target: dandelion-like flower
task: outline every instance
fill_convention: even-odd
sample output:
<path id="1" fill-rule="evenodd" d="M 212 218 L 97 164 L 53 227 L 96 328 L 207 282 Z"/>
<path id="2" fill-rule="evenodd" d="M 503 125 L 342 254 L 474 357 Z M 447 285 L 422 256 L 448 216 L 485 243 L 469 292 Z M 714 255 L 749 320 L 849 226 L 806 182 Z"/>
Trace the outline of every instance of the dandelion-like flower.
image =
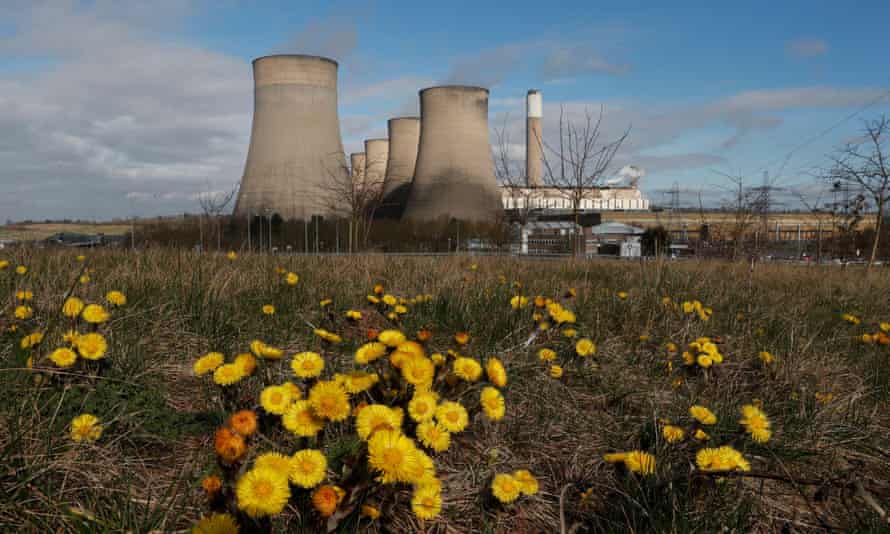
<path id="1" fill-rule="evenodd" d="M 408 404 L 408 414 L 415 422 L 423 422 L 432 420 L 434 416 L 437 405 L 437 396 L 433 393 L 416 393 Z"/>
<path id="2" fill-rule="evenodd" d="M 95 442 L 102 436 L 103 429 L 98 418 L 91 414 L 86 413 L 78 416 L 73 419 L 70 424 L 70 436 L 73 441 L 78 442 Z"/>
<path id="3" fill-rule="evenodd" d="M 453 363 L 453 371 L 455 375 L 464 380 L 472 382 L 478 380 L 482 373 L 482 368 L 480 363 L 476 359 L 465 357 L 457 357 Z"/>
<path id="4" fill-rule="evenodd" d="M 228 428 L 222 427 L 217 430 L 214 436 L 214 448 L 218 456 L 226 463 L 231 464 L 236 462 L 242 458 L 246 452 L 246 444 L 243 436 Z"/>
<path id="5" fill-rule="evenodd" d="M 406 341 L 406 337 L 405 334 L 398 330 L 391 329 L 382 331 L 378 335 L 378 341 L 389 347 L 394 348 L 400 345 Z"/>
<path id="6" fill-rule="evenodd" d="M 524 308 L 528 305 L 528 298 L 523 296 L 518 296 L 518 295 L 511 298 L 510 303 L 512 309 L 516 310 Z"/>
<path id="7" fill-rule="evenodd" d="M 89 304 L 82 310 L 81 315 L 86 322 L 93 324 L 100 324 L 105 322 L 110 318 L 110 314 L 101 305 L 95 304 Z"/>
<path id="8" fill-rule="evenodd" d="M 127 297 L 120 291 L 114 290 L 106 293 L 106 301 L 115 306 L 122 306 L 126 305 L 127 301 Z"/>
<path id="9" fill-rule="evenodd" d="M 427 420 L 417 426 L 416 433 L 417 437 L 421 444 L 437 452 L 442 452 L 448 449 L 450 445 L 450 434 L 444 426 L 432 420 Z"/>
<path id="10" fill-rule="evenodd" d="M 276 313 L 276 309 L 274 305 L 270 304 L 266 304 L 262 306 L 261 310 L 264 315 L 266 315 L 270 316 L 275 314 Z"/>
<path id="11" fill-rule="evenodd" d="M 257 428 L 257 415 L 251 410 L 244 409 L 236 412 L 229 418 L 229 425 L 235 432 L 244 437 L 248 437 L 254 434 Z"/>
<path id="12" fill-rule="evenodd" d="M 689 408 L 689 414 L 700 423 L 706 425 L 713 425 L 717 423 L 717 416 L 710 410 L 704 406 L 694 405 Z"/>
<path id="13" fill-rule="evenodd" d="M 240 369 L 243 376 L 251 376 L 256 368 L 256 359 L 254 355 L 250 353 L 242 353 L 235 357 L 235 358 L 232 364 Z"/>
<path id="14" fill-rule="evenodd" d="M 405 482 L 410 483 L 415 481 L 419 459 L 415 453 L 416 447 L 412 440 L 399 432 L 383 430 L 375 433 L 368 442 L 368 462 L 373 469 L 381 474 L 381 482 L 386 483 Z"/>
<path id="15" fill-rule="evenodd" d="M 304 449 L 295 453 L 292 458 L 290 477 L 291 482 L 303 488 L 313 488 L 322 482 L 326 476 L 327 460 L 325 456 L 321 451 L 314 449 Z"/>
<path id="16" fill-rule="evenodd" d="M 199 358 L 194 364 L 193 369 L 196 376 L 201 376 L 214 371 L 221 365 L 224 363 L 224 355 L 218 352 L 211 352 Z"/>
<path id="17" fill-rule="evenodd" d="M 325 363 L 322 357 L 317 352 L 302 352 L 295 355 L 291 363 L 291 367 L 296 376 L 302 378 L 313 378 L 319 376 L 323 370 Z"/>
<path id="18" fill-rule="evenodd" d="M 84 334 L 77 336 L 75 343 L 78 352 L 83 358 L 91 360 L 98 360 L 104 357 L 107 349 L 107 342 L 101 334 L 93 332 L 92 333 Z"/>
<path id="19" fill-rule="evenodd" d="M 84 302 L 80 299 L 76 297 L 69 297 L 63 305 L 62 311 L 63 315 L 71 318 L 78 317 L 81 313 L 85 306 Z"/>
<path id="20" fill-rule="evenodd" d="M 759 407 L 752 405 L 744 405 L 741 410 L 743 416 L 739 422 L 751 436 L 754 441 L 758 443 L 763 443 L 768 442 L 772 434 L 770 429 L 771 424 L 765 413 Z"/>
<path id="21" fill-rule="evenodd" d="M 500 391 L 493 387 L 488 386 L 482 389 L 480 396 L 480 403 L 486 416 L 490 419 L 496 421 L 502 419 L 505 413 L 505 404 L 504 399 Z"/>
<path id="22" fill-rule="evenodd" d="M 385 405 L 377 404 L 372 404 L 363 408 L 356 417 L 356 429 L 359 437 L 363 440 L 368 440 L 375 432 L 383 430 L 392 431 L 400 431 L 402 422 L 402 414 Z"/>
<path id="23" fill-rule="evenodd" d="M 698 451 L 696 455 L 696 463 L 699 469 L 703 471 L 750 471 L 750 465 L 743 457 L 740 452 L 729 446 L 724 446 L 717 448 L 705 448 Z"/>
<path id="24" fill-rule="evenodd" d="M 551 349 L 547 348 L 543 348 L 538 351 L 538 358 L 543 362 L 549 362 L 555 360 L 557 355 L 555 351 Z"/>
<path id="25" fill-rule="evenodd" d="M 238 508 L 243 511 L 249 516 L 255 518 L 276 515 L 282 512 L 291 495 L 287 477 L 271 469 L 254 468 L 247 472 L 238 480 L 235 490 Z"/>
<path id="26" fill-rule="evenodd" d="M 292 402 L 292 398 L 290 389 L 284 386 L 278 385 L 274 385 L 265 387 L 260 395 L 260 404 L 267 413 L 278 415 L 283 415 Z"/>
<path id="27" fill-rule="evenodd" d="M 254 461 L 254 469 L 269 469 L 284 477 L 289 477 L 293 466 L 293 457 L 276 452 L 267 452 L 259 455 Z"/>
<path id="28" fill-rule="evenodd" d="M 506 387 L 507 383 L 507 373 L 505 368 L 500 359 L 493 357 L 486 362 L 486 373 L 489 381 L 496 386 L 500 388 Z"/>
<path id="29" fill-rule="evenodd" d="M 222 386 L 230 386 L 240 381 L 245 376 L 242 367 L 233 363 L 231 364 L 224 364 L 218 367 L 214 372 L 213 376 L 215 384 Z"/>
<path id="30" fill-rule="evenodd" d="M 662 435 L 666 442 L 671 443 L 676 443 L 683 440 L 685 436 L 685 433 L 683 429 L 679 427 L 671 425 L 665 425 L 662 429 Z"/>
<path id="31" fill-rule="evenodd" d="M 296 285 L 299 281 L 299 277 L 296 273 L 290 272 L 288 272 L 285 276 L 285 281 L 288 285 L 292 286 Z"/>
<path id="32" fill-rule="evenodd" d="M 438 516 L 441 510 L 442 502 L 440 489 L 434 487 L 427 486 L 415 488 L 411 501 L 412 512 L 420 519 L 427 520 L 433 519 Z"/>
<path id="33" fill-rule="evenodd" d="M 202 519 L 192 528 L 192 534 L 239 534 L 239 525 L 232 516 L 226 513 L 215 513 Z"/>
<path id="34" fill-rule="evenodd" d="M 365 365 L 380 358 L 381 356 L 385 355 L 388 349 L 384 343 L 378 342 L 369 342 L 359 347 L 356 351 L 355 356 L 355 360 L 357 364 Z"/>
<path id="35" fill-rule="evenodd" d="M 492 494 L 502 503 L 507 504 L 511 503 L 517 499 L 521 493 L 521 484 L 510 474 L 501 473 L 496 475 L 493 479 L 491 485 Z"/>
<path id="36" fill-rule="evenodd" d="M 460 403 L 452 401 L 444 401 L 436 408 L 435 418 L 445 429 L 452 433 L 457 433 L 463 431 L 467 426 L 469 418 L 466 409 Z"/>
<path id="37" fill-rule="evenodd" d="M 300 437 L 313 437 L 324 427 L 324 420 L 315 415 L 309 402 L 305 400 L 299 400 L 289 406 L 282 418 L 282 424 L 287 430 Z"/>
<path id="38" fill-rule="evenodd" d="M 575 346 L 575 350 L 578 355 L 584 357 L 590 356 L 596 353 L 596 346 L 594 342 L 587 338 L 582 338 L 576 342 Z"/>
<path id="39" fill-rule="evenodd" d="M 529 470 L 518 470 L 513 473 L 514 478 L 520 485 L 520 492 L 525 495 L 533 495 L 537 493 L 539 489 L 539 483 L 535 476 Z"/>
<path id="40" fill-rule="evenodd" d="M 423 388 L 431 384 L 435 373 L 435 366 L 431 360 L 425 357 L 418 357 L 406 356 L 403 362 L 401 369 L 402 375 L 407 382 L 418 388 Z"/>
<path id="41" fill-rule="evenodd" d="M 651 454 L 636 450 L 628 453 L 624 460 L 625 466 L 631 471 L 646 476 L 654 474 L 656 466 L 655 457 Z"/>
<path id="42" fill-rule="evenodd" d="M 322 485 L 315 490 L 312 494 L 311 499 L 313 506 L 320 516 L 324 518 L 331 516 L 337 508 L 345 495 L 345 491 L 341 487 L 330 485 Z"/>
<path id="43" fill-rule="evenodd" d="M 549 370 L 549 374 L 551 378 L 558 379 L 562 377 L 564 373 L 563 368 L 558 365 L 552 365 Z"/>
<path id="44" fill-rule="evenodd" d="M 308 400 L 313 410 L 317 416 L 323 418 L 333 421 L 341 421 L 347 418 L 350 412 L 350 407 L 347 394 L 343 388 L 334 381 L 319 381 L 311 389 L 308 396 Z"/>
<path id="45" fill-rule="evenodd" d="M 72 349 L 65 347 L 55 349 L 50 355 L 49 358 L 56 366 L 64 368 L 71 367 L 77 361 L 77 355 Z"/>

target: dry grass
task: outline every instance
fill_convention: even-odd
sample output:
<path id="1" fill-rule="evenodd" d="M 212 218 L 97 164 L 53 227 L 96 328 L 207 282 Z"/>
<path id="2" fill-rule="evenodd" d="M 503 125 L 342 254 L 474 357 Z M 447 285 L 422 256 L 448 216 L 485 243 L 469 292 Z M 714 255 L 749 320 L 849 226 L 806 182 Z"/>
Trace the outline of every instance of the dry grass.
<path id="1" fill-rule="evenodd" d="M 103 233 L 107 235 L 121 235 L 130 232 L 130 226 L 125 224 L 99 223 L 95 224 L 73 223 L 33 223 L 31 224 L 13 224 L 0 226 L 0 239 L 10 239 L 26 241 L 31 240 L 41 240 L 60 232 L 91 234 Z"/>
<path id="2" fill-rule="evenodd" d="M 434 294 L 433 303 L 414 307 L 401 326 L 410 334 L 423 327 L 433 330 L 432 349 L 448 348 L 452 333 L 466 330 L 474 337 L 466 352 L 478 357 L 500 356 L 508 367 L 507 418 L 495 424 L 479 416 L 435 461 L 444 483 L 442 516 L 423 524 L 409 512 L 407 489 L 369 496 L 385 513 L 377 523 L 348 518 L 339 527 L 344 532 L 369 529 L 384 532 L 558 532 L 561 491 L 567 528 L 580 532 L 623 531 L 760 531 L 877 530 L 888 528 L 852 485 L 857 480 L 878 504 L 890 500 L 890 346 L 863 344 L 855 338 L 890 318 L 887 276 L 864 277 L 861 271 L 761 265 L 751 274 L 747 266 L 720 263 L 658 264 L 526 261 L 509 259 L 333 258 L 245 256 L 232 263 L 223 257 L 154 250 L 131 255 L 125 252 L 91 252 L 92 282 L 75 290 L 94 302 L 111 289 L 124 290 L 131 302 L 111 322 L 111 356 L 101 377 L 90 378 L 21 371 L 24 353 L 16 347 L 23 331 L 45 326 L 74 280 L 80 266 L 66 251 L 19 252 L 12 262 L 32 267 L 26 278 L 0 271 L 0 293 L 7 299 L 0 325 L 9 326 L 15 286 L 35 291 L 36 322 L 0 339 L 0 465 L 0 524 L 27 531 L 185 529 L 206 510 L 199 487 L 200 477 L 216 469 L 210 438 L 225 416 L 214 388 L 190 375 L 191 362 L 206 351 L 243 352 L 252 338 L 261 338 L 292 353 L 315 344 L 309 324 L 322 324 L 345 335 L 344 362 L 368 326 L 381 327 L 387 320 L 372 314 L 367 323 L 351 327 L 317 307 L 322 298 L 333 298 L 336 311 L 367 307 L 365 296 L 376 282 L 398 295 Z M 565 304 L 577 313 L 579 331 L 597 341 L 598 353 L 591 361 L 569 361 L 561 381 L 550 378 L 536 356 L 537 349 L 562 343 L 544 333 L 526 344 L 535 328 L 527 313 L 509 310 L 514 280 L 522 283 L 522 294 L 558 297 L 573 286 L 579 295 Z M 721 420 L 712 435 L 742 450 L 756 472 L 778 478 L 709 478 L 692 473 L 696 443 L 665 444 L 657 430 L 660 419 L 683 423 L 690 404 L 711 406 Z M 673 374 L 666 373 L 664 345 L 670 341 L 682 345 L 703 334 L 718 338 L 727 361 L 708 376 L 687 372 L 675 356 Z M 508 508 L 493 502 L 486 488 L 493 474 L 527 467 L 540 478 L 541 492 Z M 738 408 L 760 398 L 776 432 L 769 443 L 759 446 L 737 431 Z M 603 453 L 639 448 L 653 452 L 659 464 L 655 477 L 630 476 L 602 462 Z M 80 411 L 93 411 L 107 421 L 105 435 L 96 445 L 75 447 L 65 437 L 66 423 Z M 691 320 L 660 305 L 665 294 L 677 300 L 698 299 L 715 310 L 711 321 Z M 283 288 L 273 271 L 278 265 L 301 274 L 297 288 Z M 305 509 L 282 519 L 319 528 Z M 756 356 L 761 349 L 777 355 L 778 363 L 766 369 Z M 241 393 L 244 406 L 256 405 L 257 383 Z M 860 316 L 862 325 L 848 325 L 838 318 L 846 311 Z M 270 319 L 258 311 L 268 301 L 279 311 Z M 335 429 L 327 443 L 334 449 L 346 432 Z M 833 393 L 832 402 L 817 403 L 815 393 Z M 626 302 L 614 297 L 619 289 L 631 293 Z M 463 393 L 468 406 L 476 388 Z"/>

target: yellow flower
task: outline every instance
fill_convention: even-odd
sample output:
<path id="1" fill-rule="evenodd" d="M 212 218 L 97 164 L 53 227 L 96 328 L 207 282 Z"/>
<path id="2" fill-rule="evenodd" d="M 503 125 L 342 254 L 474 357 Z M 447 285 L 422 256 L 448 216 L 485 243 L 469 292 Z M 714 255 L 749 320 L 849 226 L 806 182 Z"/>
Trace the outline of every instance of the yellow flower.
<path id="1" fill-rule="evenodd" d="M 96 416 L 87 413 L 77 416 L 71 421 L 70 428 L 70 436 L 73 441 L 78 442 L 94 442 L 100 438 L 103 430 L 99 420 Z"/>
<path id="2" fill-rule="evenodd" d="M 685 433 L 683 429 L 679 427 L 671 425 L 665 425 L 662 430 L 662 435 L 665 440 L 669 443 L 675 443 L 683 440 Z"/>
<path id="3" fill-rule="evenodd" d="M 655 457 L 651 454 L 636 450 L 628 453 L 623 462 L 629 471 L 645 475 L 643 476 L 654 474 L 656 467 Z"/>
<path id="4" fill-rule="evenodd" d="M 324 518 L 331 516 L 339 505 L 345 495 L 345 491 L 341 488 L 337 486 L 328 485 L 324 485 L 317 488 L 313 493 L 311 499 L 314 508 L 318 511 L 320 516 Z"/>
<path id="5" fill-rule="evenodd" d="M 223 386 L 229 386 L 236 383 L 241 380 L 244 376 L 242 367 L 234 364 L 224 364 L 215 369 L 213 377 L 216 384 Z"/>
<path id="6" fill-rule="evenodd" d="M 7 260 L 0 260 L 0 270 L 4 270 L 8 268 L 9 266 L 9 261 Z"/>
<path id="7" fill-rule="evenodd" d="M 379 376 L 375 373 L 368 373 L 360 371 L 353 371 L 348 373 L 335 375 L 335 380 L 350 394 L 357 394 L 367 390 L 374 386 L 379 380 Z"/>
<path id="8" fill-rule="evenodd" d="M 38 345 L 42 342 L 44 335 L 42 332 L 34 332 L 21 339 L 20 345 L 22 349 L 28 349 Z"/>
<path id="9" fill-rule="evenodd" d="M 667 352 L 672 354 L 678 352 L 678 347 L 675 343 L 671 342 L 668 342 L 665 347 Z"/>
<path id="10" fill-rule="evenodd" d="M 73 318 L 79 316 L 83 310 L 85 306 L 84 302 L 80 299 L 76 297 L 69 297 L 65 302 L 63 306 L 62 311 L 65 316 Z"/>
<path id="11" fill-rule="evenodd" d="M 624 462 L 628 454 L 629 453 L 623 452 L 617 453 L 609 453 L 604 455 L 603 459 L 608 463 L 613 463 Z"/>
<path id="12" fill-rule="evenodd" d="M 290 272 L 288 272 L 285 277 L 285 280 L 287 284 L 292 286 L 296 285 L 299 281 L 299 277 L 296 273 Z"/>
<path id="13" fill-rule="evenodd" d="M 292 382 L 288 381 L 281 385 L 285 387 L 290 391 L 292 399 L 295 401 L 300 399 L 302 396 L 302 392 L 300 388 Z"/>
<path id="14" fill-rule="evenodd" d="M 492 494 L 502 503 L 508 504 L 513 502 L 520 496 L 522 485 L 511 474 L 496 474 L 492 481 L 491 486 Z"/>
<path id="15" fill-rule="evenodd" d="M 368 442 L 368 463 L 376 471 L 381 473 L 380 480 L 384 483 L 406 482 L 411 483 L 417 479 L 417 471 L 419 460 L 413 441 L 399 432 L 383 430 L 375 433 Z"/>
<path id="16" fill-rule="evenodd" d="M 254 469 L 269 469 L 284 477 L 288 477 L 292 469 L 293 457 L 276 452 L 266 452 L 258 456 L 254 461 Z"/>
<path id="17" fill-rule="evenodd" d="M 537 493 L 539 489 L 539 483 L 535 476 L 529 470 L 518 470 L 513 473 L 513 478 L 520 484 L 520 492 L 525 495 L 533 495 Z"/>
<path id="18" fill-rule="evenodd" d="M 436 420 L 447 430 L 452 433 L 462 432 L 468 424 L 468 415 L 466 410 L 460 403 L 452 401 L 444 401 L 437 407 L 435 415 Z"/>
<path id="19" fill-rule="evenodd" d="M 516 310 L 524 308 L 528 305 L 528 298 L 523 296 L 518 296 L 518 295 L 511 298 L 510 303 L 512 309 Z"/>
<path id="20" fill-rule="evenodd" d="M 750 465 L 743 457 L 740 452 L 729 446 L 724 446 L 717 448 L 705 448 L 698 451 L 696 455 L 696 465 L 703 471 L 736 471 L 734 470 L 746 471 L 750 471 Z"/>
<path id="21" fill-rule="evenodd" d="M 361 510 L 361 515 L 368 518 L 372 520 L 372 521 L 377 519 L 380 517 L 380 513 L 379 509 L 373 506 L 369 505 L 362 505 Z"/>
<path id="22" fill-rule="evenodd" d="M 290 498 L 291 494 L 287 477 L 271 469 L 254 468 L 243 475 L 237 482 L 235 490 L 238 508 L 243 511 L 249 516 L 255 518 L 276 515 L 282 512 Z"/>
<path id="23" fill-rule="evenodd" d="M 284 355 L 282 350 L 267 344 L 259 340 L 253 340 L 250 345 L 252 352 L 257 356 L 262 358 L 275 360 L 279 359 Z"/>
<path id="24" fill-rule="evenodd" d="M 469 334 L 465 332 L 459 332 L 454 335 L 454 339 L 457 344 L 462 346 L 467 344 L 470 338 Z"/>
<path id="25" fill-rule="evenodd" d="M 324 299 L 319 302 L 320 307 L 324 308 L 332 304 L 333 300 L 329 298 L 325 299 Z"/>
<path id="26" fill-rule="evenodd" d="M 256 358 L 250 353 L 242 353 L 235 357 L 233 364 L 241 369 L 243 376 L 248 376 L 252 374 L 256 367 Z"/>
<path id="27" fill-rule="evenodd" d="M 557 365 L 552 365 L 550 368 L 549 373 L 552 378 L 557 379 L 562 377 L 563 375 L 563 369 L 561 366 Z"/>
<path id="28" fill-rule="evenodd" d="M 236 260 L 238 256 L 236 252 L 231 250 L 227 253 L 226 257 L 230 260 Z"/>
<path id="29" fill-rule="evenodd" d="M 28 290 L 21 290 L 17 291 L 15 295 L 17 300 L 24 301 L 29 301 L 33 299 L 33 292 Z"/>
<path id="30" fill-rule="evenodd" d="M 314 332 L 317 336 L 326 341 L 330 343 L 337 344 L 341 342 L 342 340 L 341 336 L 323 329 L 315 329 Z"/>
<path id="31" fill-rule="evenodd" d="M 448 449 L 450 445 L 450 434 L 442 425 L 428 419 L 417 426 L 416 433 L 418 440 L 425 446 L 437 452 L 442 452 Z"/>
<path id="32" fill-rule="evenodd" d="M 318 377 L 323 370 L 325 365 L 323 358 L 318 353 L 312 352 L 302 352 L 295 355 L 291 363 L 291 368 L 296 376 L 304 379 Z"/>
<path id="33" fill-rule="evenodd" d="M 437 405 L 437 399 L 435 393 L 416 393 L 408 404 L 408 414 L 415 422 L 424 422 L 433 419 Z"/>
<path id="34" fill-rule="evenodd" d="M 20 265 L 16 267 L 16 273 L 20 275 L 24 275 L 28 272 L 28 268 L 25 266 Z"/>
<path id="35" fill-rule="evenodd" d="M 89 304 L 82 310 L 82 316 L 88 323 L 95 324 L 100 324 L 105 322 L 110 318 L 110 314 L 100 305 L 96 304 Z"/>
<path id="36" fill-rule="evenodd" d="M 300 437 L 311 437 L 316 435 L 323 427 L 324 421 L 315 415 L 312 410 L 311 406 L 307 400 L 298 400 L 290 405 L 282 417 L 282 424 L 287 430 Z"/>
<path id="37" fill-rule="evenodd" d="M 322 482 L 326 476 L 327 460 L 325 456 L 321 451 L 313 449 L 304 449 L 295 453 L 292 458 L 290 477 L 291 482 L 303 488 L 313 488 Z"/>
<path id="38" fill-rule="evenodd" d="M 482 368 L 478 361 L 474 359 L 466 357 L 457 357 L 453 363 L 453 372 L 460 378 L 467 381 L 475 381 L 479 379 L 482 372 Z"/>
<path id="39" fill-rule="evenodd" d="M 275 306 L 270 304 L 267 304 L 262 306 L 262 313 L 266 315 L 270 315 L 270 316 L 275 314 L 276 310 Z"/>
<path id="40" fill-rule="evenodd" d="M 847 313 L 846 313 L 842 315 L 842 319 L 847 322 L 851 324 L 856 325 L 860 324 L 861 320 L 857 317 L 854 315 Z"/>
<path id="41" fill-rule="evenodd" d="M 14 315 L 17 319 L 25 320 L 31 318 L 33 315 L 33 310 L 30 306 L 20 305 L 15 308 Z"/>
<path id="42" fill-rule="evenodd" d="M 260 404 L 267 413 L 279 415 L 283 415 L 292 402 L 292 396 L 289 388 L 279 385 L 275 385 L 264 388 L 260 395 Z"/>
<path id="43" fill-rule="evenodd" d="M 345 317 L 352 320 L 361 320 L 362 318 L 362 313 L 359 311 L 350 309 L 345 312 Z"/>
<path id="44" fill-rule="evenodd" d="M 431 360 L 425 357 L 407 356 L 402 364 L 401 372 L 405 380 L 416 387 L 420 388 L 425 387 L 432 383 L 435 372 L 435 366 Z M 399 354 L 398 350 L 395 354 Z"/>
<path id="45" fill-rule="evenodd" d="M 401 413 L 389 407 L 379 404 L 371 404 L 361 409 L 356 418 L 356 428 L 358 436 L 363 440 L 368 440 L 375 432 L 384 430 L 400 432 L 403 417 Z"/>
<path id="46" fill-rule="evenodd" d="M 576 343 L 575 348 L 576 352 L 579 356 L 586 357 L 592 355 L 596 353 L 596 345 L 590 339 L 586 338 L 582 338 Z"/>
<path id="47" fill-rule="evenodd" d="M 197 376 L 201 376 L 215 370 L 224 363 L 224 355 L 218 352 L 210 352 L 197 360 L 193 365 L 194 372 Z"/>
<path id="48" fill-rule="evenodd" d="M 63 348 L 58 348 L 53 351 L 49 357 L 52 362 L 59 367 L 65 368 L 70 367 L 77 361 L 77 354 L 72 350 L 66 347 Z"/>
<path id="49" fill-rule="evenodd" d="M 498 358 L 492 357 L 486 363 L 486 373 L 489 381 L 493 384 L 501 388 L 505 387 L 507 384 L 507 374 L 503 364 Z"/>
<path id="50" fill-rule="evenodd" d="M 551 349 L 547 348 L 543 348 L 538 351 L 538 356 L 541 361 L 546 362 L 555 360 L 556 356 L 556 352 Z"/>
<path id="51" fill-rule="evenodd" d="M 562 331 L 562 335 L 567 338 L 575 338 L 577 335 L 577 330 L 573 328 L 567 328 Z"/>
<path id="52" fill-rule="evenodd" d="M 317 416 L 323 418 L 333 421 L 341 421 L 347 418 L 350 412 L 350 407 L 346 391 L 338 384 L 334 381 L 318 381 L 311 389 L 308 396 L 308 400 L 312 408 Z"/>
<path id="53" fill-rule="evenodd" d="M 388 347 L 394 348 L 405 342 L 407 338 L 401 331 L 392 329 L 388 330 L 385 330 L 379 333 L 378 338 L 379 341 Z"/>
<path id="54" fill-rule="evenodd" d="M 356 350 L 355 357 L 356 363 L 363 365 L 367 364 L 377 359 L 386 354 L 388 346 L 380 342 L 370 342 L 361 346 Z"/>
<path id="55" fill-rule="evenodd" d="M 202 518 L 192 529 L 192 534 L 239 534 L 239 526 L 233 517 L 226 513 L 216 513 Z"/>
<path id="56" fill-rule="evenodd" d="M 502 394 L 494 387 L 489 386 L 482 389 L 480 396 L 480 403 L 484 412 L 489 419 L 497 421 L 504 417 L 505 411 L 505 403 Z"/>
<path id="57" fill-rule="evenodd" d="M 124 293 L 116 290 L 106 293 L 106 301 L 115 306 L 123 306 L 127 303 L 127 299 Z"/>
<path id="58" fill-rule="evenodd" d="M 710 437 L 706 432 L 701 429 L 697 429 L 694 434 L 694 438 L 701 441 L 705 441 L 709 439 L 710 439 Z"/>
<path id="59" fill-rule="evenodd" d="M 397 304 L 398 301 L 395 296 L 389 294 L 385 294 L 382 298 L 383 303 L 389 306 L 393 306 Z"/>
<path id="60" fill-rule="evenodd" d="M 231 464 L 241 459 L 247 451 L 246 444 L 243 436 L 226 427 L 221 427 L 216 432 L 214 436 L 214 449 L 224 463 Z"/>
<path id="61" fill-rule="evenodd" d="M 244 409 L 236 412 L 229 418 L 228 424 L 235 432 L 243 437 L 248 437 L 254 434 L 257 428 L 257 415 L 251 410 Z"/>
<path id="62" fill-rule="evenodd" d="M 753 405 L 744 405 L 741 409 L 743 417 L 739 422 L 752 437 L 753 440 L 758 443 L 766 443 L 770 438 L 772 433 L 770 429 L 771 424 L 766 415 L 761 409 Z"/>
<path id="63" fill-rule="evenodd" d="M 773 355 L 767 351 L 761 351 L 758 355 L 761 361 L 765 364 L 772 364 L 775 359 Z"/>
<path id="64" fill-rule="evenodd" d="M 107 349 L 107 343 L 104 337 L 100 334 L 95 332 L 77 336 L 76 347 L 79 353 L 83 358 L 91 360 L 97 360 L 103 358 Z"/>
<path id="65" fill-rule="evenodd" d="M 422 486 L 414 489 L 411 501 L 412 512 L 420 519 L 425 520 L 433 519 L 440 514 L 442 502 L 440 490 L 436 487 Z"/>
<path id="66" fill-rule="evenodd" d="M 694 405 L 689 408 L 689 414 L 700 423 L 706 425 L 713 425 L 717 423 L 717 416 L 710 410 L 704 406 Z"/>

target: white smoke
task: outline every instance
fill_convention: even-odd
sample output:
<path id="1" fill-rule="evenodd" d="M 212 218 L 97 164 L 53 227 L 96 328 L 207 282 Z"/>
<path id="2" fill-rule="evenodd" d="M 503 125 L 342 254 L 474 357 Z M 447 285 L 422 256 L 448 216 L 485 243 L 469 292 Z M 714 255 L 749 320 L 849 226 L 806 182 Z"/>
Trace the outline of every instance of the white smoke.
<path id="1" fill-rule="evenodd" d="M 639 181 L 646 173 L 644 169 L 633 165 L 625 165 L 618 173 L 618 177 L 608 181 L 607 184 L 612 185 L 626 181 L 627 185 L 633 187 L 637 187 Z"/>

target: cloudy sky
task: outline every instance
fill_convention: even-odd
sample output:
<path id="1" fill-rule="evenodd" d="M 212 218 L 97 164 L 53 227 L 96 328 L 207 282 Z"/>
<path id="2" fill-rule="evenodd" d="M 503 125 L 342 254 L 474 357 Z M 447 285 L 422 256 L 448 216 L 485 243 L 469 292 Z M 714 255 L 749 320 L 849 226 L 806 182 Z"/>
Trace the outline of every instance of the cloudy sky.
<path id="1" fill-rule="evenodd" d="M 890 36 L 885 30 L 890 2 L 736 2 L 735 8 L 712 2 L 511 2 L 508 7 L 484 2 L 342 2 L 155 0 L 151 2 L 110 0 L 3 0 L 0 4 L 0 221 L 51 218 L 95 219 L 198 211 L 196 195 L 233 188 L 241 176 L 249 138 L 252 103 L 251 58 L 272 53 L 324 54 L 340 61 L 340 115 L 346 151 L 357 151 L 363 139 L 384 136 L 387 117 L 417 112 L 417 89 L 442 82 L 481 85 L 491 88 L 490 119 L 492 126 L 505 126 L 517 157 L 523 154 L 524 94 L 529 87 L 544 91 L 545 132 L 552 132 L 561 105 L 570 116 L 604 109 L 606 135 L 616 135 L 630 126 L 631 134 L 616 163 L 646 168 L 641 187 L 656 203 L 675 181 L 690 201 L 696 191 L 718 192 L 725 173 L 761 180 L 766 169 L 781 186 L 796 187 L 807 182 L 834 146 L 855 138 L 862 119 L 890 112 L 890 76 L 885 65 Z"/>

